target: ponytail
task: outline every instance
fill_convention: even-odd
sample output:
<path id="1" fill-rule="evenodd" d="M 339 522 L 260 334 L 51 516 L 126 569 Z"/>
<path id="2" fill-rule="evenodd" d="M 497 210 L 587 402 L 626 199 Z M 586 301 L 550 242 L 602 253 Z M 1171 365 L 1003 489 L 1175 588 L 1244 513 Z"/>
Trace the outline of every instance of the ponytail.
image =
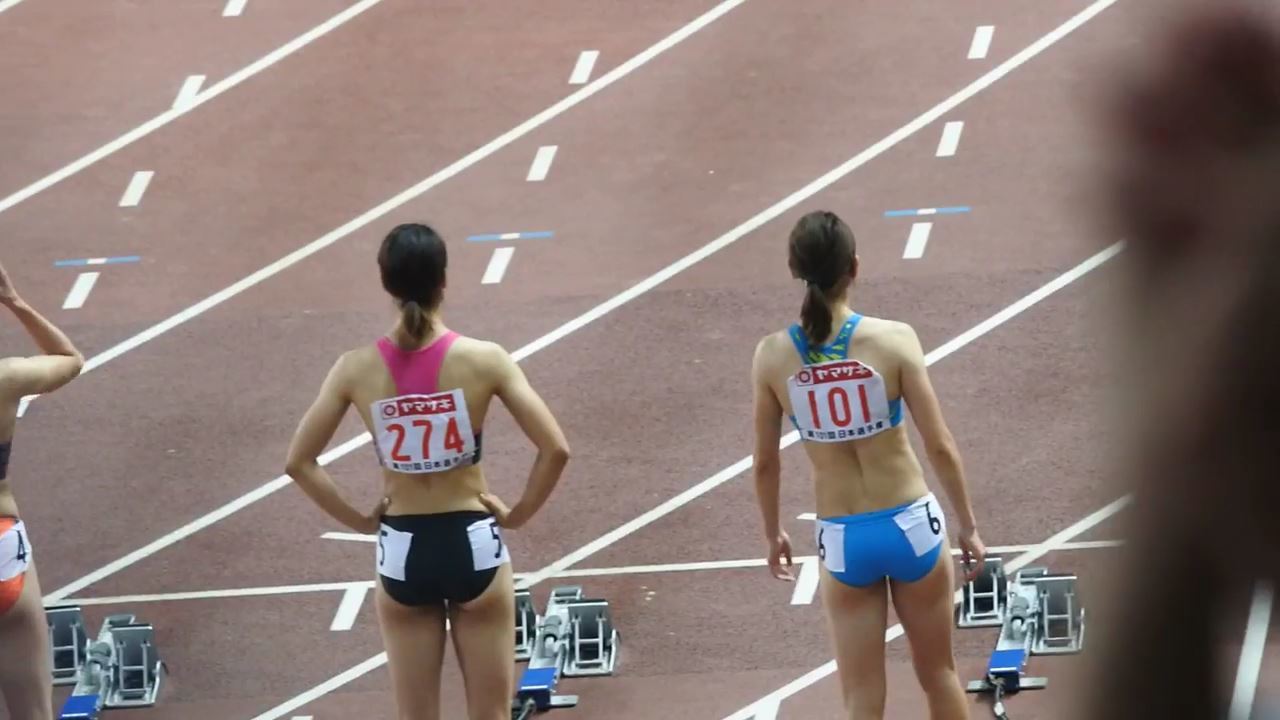
<path id="1" fill-rule="evenodd" d="M 414 300 L 407 300 L 402 305 L 402 324 L 407 334 L 415 341 L 421 341 L 426 338 L 432 328 L 430 318 L 423 306 Z"/>
<path id="2" fill-rule="evenodd" d="M 823 343 L 830 333 L 832 328 L 833 318 L 824 293 L 816 283 L 809 281 L 807 285 L 806 293 L 801 310 L 802 328 L 812 343 L 817 344 Z"/>

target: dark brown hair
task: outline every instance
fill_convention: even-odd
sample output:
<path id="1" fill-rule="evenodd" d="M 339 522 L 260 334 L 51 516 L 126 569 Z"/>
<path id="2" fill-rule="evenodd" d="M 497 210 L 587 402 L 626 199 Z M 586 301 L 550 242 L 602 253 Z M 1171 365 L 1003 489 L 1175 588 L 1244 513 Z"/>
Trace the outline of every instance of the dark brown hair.
<path id="1" fill-rule="evenodd" d="M 834 213 L 827 211 L 813 211 L 801 217 L 792 229 L 789 240 L 789 266 L 794 277 L 806 281 L 806 293 L 801 310 L 802 328 L 812 343 L 824 342 L 832 330 L 833 319 L 827 303 L 832 291 L 838 288 L 853 266 L 856 249 L 856 242 L 852 229 Z"/>
<path id="2" fill-rule="evenodd" d="M 396 300 L 401 309 L 403 328 L 416 342 L 425 339 L 431 331 L 430 314 L 442 302 L 447 264 L 447 250 L 443 239 L 429 226 L 422 224 L 403 224 L 394 228 L 384 239 L 378 254 L 378 261 L 383 288 Z"/>

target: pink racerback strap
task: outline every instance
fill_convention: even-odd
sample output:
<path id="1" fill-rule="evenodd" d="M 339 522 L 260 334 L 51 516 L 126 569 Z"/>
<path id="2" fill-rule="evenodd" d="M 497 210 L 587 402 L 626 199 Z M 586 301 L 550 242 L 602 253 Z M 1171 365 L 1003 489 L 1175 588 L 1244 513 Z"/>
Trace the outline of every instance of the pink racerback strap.
<path id="1" fill-rule="evenodd" d="M 431 394 L 437 392 L 439 374 L 445 355 L 460 334 L 450 331 L 426 347 L 406 352 L 385 336 L 378 339 L 377 346 L 394 381 L 399 394 Z"/>

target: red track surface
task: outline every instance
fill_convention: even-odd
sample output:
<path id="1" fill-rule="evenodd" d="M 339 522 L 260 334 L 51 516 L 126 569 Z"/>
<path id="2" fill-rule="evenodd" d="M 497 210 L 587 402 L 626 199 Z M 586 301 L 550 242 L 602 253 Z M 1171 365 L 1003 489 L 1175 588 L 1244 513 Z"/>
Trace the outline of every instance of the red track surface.
<path id="1" fill-rule="evenodd" d="M 601 92 L 366 228 L 34 403 L 20 429 L 12 470 L 49 593 L 280 475 L 290 431 L 336 354 L 375 337 L 391 320 L 372 262 L 380 234 L 397 221 L 427 219 L 452 239 L 448 323 L 516 349 L 707 243 L 887 135 L 1083 9 L 1083 1 L 948 3 L 946 9 L 751 0 Z M 682 274 L 533 355 L 523 365 L 563 422 L 576 454 L 560 490 L 539 519 L 512 539 L 517 571 L 540 569 L 750 454 L 748 363 L 756 338 L 792 320 L 800 298 L 784 267 L 785 230 L 801 211 L 830 206 L 853 222 L 865 271 L 855 298 L 861 311 L 911 321 L 929 350 L 977 324 L 1112 242 L 1093 232 L 1082 187 L 1093 159 L 1082 105 L 1102 58 L 1160 9 L 1134 0 L 1105 13 L 946 116 L 966 123 L 957 156 L 934 158 L 941 121 Z M 385 1 L 292 57 L 0 216 L 4 260 L 29 293 L 93 356 L 358 216 L 568 95 L 567 77 L 581 49 L 600 49 L 594 79 L 712 7 L 713 1 L 498 3 Z M 0 194 L 14 191 L 168 108 L 186 75 L 207 73 L 206 87 L 336 12 L 347 3 L 251 0 L 243 18 L 220 18 L 221 2 L 77 4 L 30 0 L 0 15 L 0 91 L 17 101 L 0 140 Z M 937 364 L 933 376 L 962 447 L 988 545 L 1036 544 L 1123 494 L 1105 475 L 1107 284 L 1116 274 L 1107 264 Z M 791 605 L 792 587 L 751 568 L 551 579 L 534 588 L 540 605 L 553 584 L 572 581 L 611 601 L 624 643 L 616 677 L 565 683 L 583 702 L 565 718 L 722 718 L 831 658 L 818 604 Z M 95 625 L 105 612 L 134 611 L 155 625 L 172 674 L 159 707 L 120 718 L 251 718 L 380 652 L 371 602 L 348 631 L 329 631 L 341 591 L 85 606 Z M 318 538 L 335 527 L 291 486 L 72 595 L 81 598 L 371 580 L 371 545 Z M 577 564 L 591 568 L 755 558 L 764 550 L 750 484 L 738 477 Z M 378 669 L 283 717 L 391 716 L 386 672 Z M 498 493 L 515 496 L 530 457 L 513 423 L 500 413 L 486 430 L 486 472 Z M 107 266 L 85 309 L 57 311 L 77 270 L 51 267 L 56 259 L 141 254 L 140 265 Z M 493 244 L 463 242 L 472 233 L 554 230 L 554 239 L 522 241 L 501 284 L 479 284 Z M 1054 679 L 1049 691 L 1011 701 L 1016 718 L 1049 717 L 1085 657 L 1034 662 Z M 918 717 L 924 710 L 902 638 L 890 643 L 890 718 Z M 884 218 L 885 210 L 968 204 L 970 214 L 937 216 L 924 258 L 901 259 L 911 218 Z M 783 703 L 780 718 L 837 717 L 836 685 L 830 676 Z M 366 446 L 329 466 L 351 495 L 372 500 L 373 457 Z M 1039 562 L 1082 574 L 1085 594 L 1116 550 L 1056 551 Z M 797 448 L 786 451 L 785 518 L 812 509 L 803 461 Z M 957 634 L 964 675 L 978 678 L 994 633 L 967 630 Z M 157 172 L 140 208 L 115 207 L 130 175 L 141 168 Z M 547 182 L 524 182 L 533 153 L 543 143 L 560 146 Z M 990 58 L 965 60 L 975 25 L 997 25 Z M 813 552 L 809 522 L 787 520 L 799 553 Z M 1115 518 L 1076 539 L 1122 539 Z M 70 50 L 35 63 L 48 43 L 71 37 Z M 453 680 L 447 718 L 460 713 L 460 685 Z M 1106 633 L 1105 612 L 1090 615 L 1090 633 Z M 0 341 L 12 348 L 20 337 L 6 325 Z M 352 416 L 336 441 L 359 433 Z M 1263 675 L 1277 667 L 1273 643 Z"/>

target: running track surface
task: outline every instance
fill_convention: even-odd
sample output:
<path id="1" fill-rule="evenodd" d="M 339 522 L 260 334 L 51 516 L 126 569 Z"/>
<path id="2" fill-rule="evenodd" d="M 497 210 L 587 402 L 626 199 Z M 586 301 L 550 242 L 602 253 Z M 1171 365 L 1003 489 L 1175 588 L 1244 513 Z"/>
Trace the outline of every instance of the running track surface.
<path id="1" fill-rule="evenodd" d="M 394 317 L 377 282 L 374 253 L 384 231 L 399 221 L 430 221 L 450 239 L 449 325 L 514 349 L 534 341 L 737 227 L 893 133 L 1091 6 L 1083 1 L 852 5 L 838 1 L 464 2 L 250 0 L 239 17 L 222 17 L 223 1 L 78 3 L 28 0 L 0 13 L 0 89 L 8 101 L 0 144 L 0 195 L 9 195 L 170 109 L 187 76 L 205 74 L 204 89 L 347 9 L 352 16 L 273 65 L 0 213 L 3 260 L 28 296 L 94 357 L 359 217 L 585 86 L 568 82 L 582 50 L 598 50 L 590 83 L 717 7 L 723 13 L 607 85 L 313 254 L 97 365 L 73 385 L 30 406 L 17 439 L 12 472 L 48 594 L 82 601 L 94 629 L 107 612 L 135 612 L 155 626 L 171 675 L 156 709 L 113 713 L 122 718 L 391 717 L 392 705 L 381 650 L 370 598 L 343 624 L 338 609 L 372 576 L 372 544 L 321 537 L 337 528 L 287 484 L 201 529 L 97 574 L 90 574 L 279 477 L 292 428 L 339 352 L 377 337 Z M 756 339 L 792 320 L 802 296 L 785 269 L 785 234 L 796 217 L 813 208 L 834 208 L 854 225 L 864 270 L 854 300 L 861 311 L 912 322 L 927 350 L 939 347 L 1112 244 L 1089 223 L 1088 173 L 1096 161 L 1086 107 L 1107 57 L 1160 12 L 1154 0 L 1121 0 L 945 113 L 879 150 L 857 168 L 739 235 L 733 243 L 531 354 L 522 365 L 562 421 L 576 455 L 552 502 L 512 543 L 517 572 L 534 572 L 588 546 L 571 569 L 604 569 L 594 577 L 548 578 L 533 587 L 540 608 L 554 585 L 576 582 L 610 601 L 623 643 L 616 677 L 564 682 L 582 701 L 565 718 L 726 718 L 831 659 L 819 603 L 757 567 L 658 571 L 634 566 L 758 559 L 765 550 L 748 474 L 742 473 L 606 543 L 594 541 L 750 454 L 749 361 Z M 985 541 L 992 546 L 1032 546 L 1073 525 L 1076 541 L 1123 540 L 1123 511 L 1084 527 L 1078 523 L 1125 492 L 1104 472 L 1109 293 L 1118 272 L 1109 261 L 938 361 L 931 372 L 963 451 Z M 499 495 L 516 498 L 532 455 L 513 423 L 498 411 L 486 431 L 486 473 Z M 812 555 L 811 496 L 799 448 L 785 450 L 784 520 L 800 555 Z M 1042 718 L 1072 692 L 1084 657 L 1032 661 L 1052 686 L 1009 703 L 1018 718 Z M 758 711 L 758 718 L 838 717 L 838 686 L 829 675 Z M 924 713 L 903 637 L 888 643 L 891 718 Z M 1081 574 L 1086 603 L 1117 550 L 1054 549 L 1036 562 Z M 351 497 L 372 504 L 376 466 L 367 444 L 337 458 L 329 468 Z M 957 652 L 965 680 L 980 677 L 995 631 L 958 631 Z M 80 309 L 59 309 L 79 273 L 101 273 Z M 60 259 L 137 255 L 140 261 L 90 268 L 54 267 Z M 902 257 L 913 222 L 933 222 L 922 257 Z M 165 599 L 163 595 L 298 585 L 280 593 Z M 460 679 L 448 658 L 445 716 L 461 715 Z M 515 248 L 500 282 L 482 283 L 497 246 Z M 118 206 L 136 171 L 155 173 L 137 205 Z M 558 147 L 544 181 L 525 180 L 539 147 Z M 889 210 L 957 206 L 970 211 L 922 218 L 885 217 Z M 544 231 L 552 238 L 466 243 L 473 234 Z M 1275 691 L 1276 644 L 1265 650 L 1259 692 Z M 937 155 L 945 124 L 964 123 L 954 154 Z M 995 26 L 988 50 L 970 59 L 977 26 Z M 0 328 L 5 353 L 24 342 L 11 323 Z M 1090 614 L 1089 634 L 1106 633 L 1105 612 Z M 360 434 L 352 413 L 334 445 Z"/>

